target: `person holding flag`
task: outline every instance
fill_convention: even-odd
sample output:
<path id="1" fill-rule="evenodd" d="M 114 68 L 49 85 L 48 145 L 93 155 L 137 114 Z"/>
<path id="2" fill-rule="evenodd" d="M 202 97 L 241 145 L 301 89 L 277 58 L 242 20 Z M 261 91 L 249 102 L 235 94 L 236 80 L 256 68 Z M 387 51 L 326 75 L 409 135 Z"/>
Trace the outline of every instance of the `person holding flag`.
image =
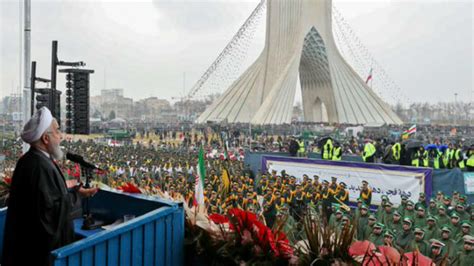
<path id="1" fill-rule="evenodd" d="M 412 134 L 416 134 L 417 130 L 417 128 L 416 124 L 412 126 L 409 129 L 405 130 L 402 134 L 402 138 L 404 139 L 408 139 Z"/>
<path id="2" fill-rule="evenodd" d="M 229 172 L 226 166 L 224 165 L 222 169 L 222 174 L 221 176 L 222 180 L 222 185 L 221 189 L 222 189 L 223 196 L 226 196 L 230 189 L 230 177 Z"/>
<path id="3" fill-rule="evenodd" d="M 228 162 L 229 164 L 229 160 L 232 160 L 229 155 L 228 150 L 228 143 L 226 140 L 224 143 L 224 160 L 223 164 L 221 177 L 222 185 L 222 192 L 224 197 L 229 193 L 230 187 L 230 176 L 229 171 L 227 165 Z"/>
<path id="4" fill-rule="evenodd" d="M 202 146 L 201 144 L 199 151 L 198 163 L 196 169 L 197 167 L 197 173 L 195 181 L 195 189 L 194 202 L 194 206 L 203 206 L 204 204 L 204 194 L 205 172 L 204 151 Z"/>

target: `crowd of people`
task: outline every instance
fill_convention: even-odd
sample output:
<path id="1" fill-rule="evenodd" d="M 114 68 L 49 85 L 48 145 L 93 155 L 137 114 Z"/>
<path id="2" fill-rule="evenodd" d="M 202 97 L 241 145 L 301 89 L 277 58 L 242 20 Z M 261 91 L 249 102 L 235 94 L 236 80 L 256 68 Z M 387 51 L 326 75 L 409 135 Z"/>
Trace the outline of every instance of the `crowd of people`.
<path id="1" fill-rule="evenodd" d="M 458 168 L 462 170 L 474 171 L 474 145 L 466 146 L 458 142 L 442 144 L 439 141 L 433 144 L 424 145 L 419 141 L 410 139 L 405 141 L 397 142 L 392 141 L 390 144 L 383 143 L 369 139 L 365 139 L 363 149 L 359 154 L 364 162 L 370 163 L 379 162 L 377 163 L 404 165 L 419 167 L 430 167 L 434 169 L 449 169 Z M 344 153 L 340 144 L 331 138 L 324 138 L 310 146 L 313 152 L 321 154 L 321 159 L 328 160 L 341 160 Z M 292 156 L 305 156 L 306 148 L 306 143 L 301 139 L 293 138 L 290 140 L 289 151 Z"/>
<path id="2" fill-rule="evenodd" d="M 368 240 L 377 245 L 388 245 L 407 253 L 417 249 L 423 254 L 437 261 L 442 259 L 446 253 L 453 265 L 471 265 L 464 262 L 473 262 L 474 237 L 471 228 L 474 222 L 474 207 L 467 202 L 466 196 L 454 191 L 451 196 L 439 192 L 431 200 L 421 193 L 418 198 L 409 198 L 402 194 L 400 206 L 394 206 L 390 197 L 382 196 L 382 203 L 376 210 L 372 209 L 372 193 L 370 185 L 366 181 L 361 184 L 359 197 L 356 208 L 349 208 L 349 192 L 343 182 L 338 182 L 336 176 L 328 180 L 322 180 L 317 176 L 307 176 L 297 177 L 275 171 L 259 176 L 253 174 L 239 157 L 232 160 L 219 156 L 211 156 L 212 152 L 207 152 L 204 200 L 208 213 L 225 214 L 230 208 L 239 208 L 256 213 L 270 227 L 281 227 L 293 244 L 305 239 L 302 217 L 309 215 L 323 217 L 329 226 L 339 231 L 345 224 L 351 224 L 357 227 L 355 240 Z M 181 149 L 165 146 L 159 147 L 139 145 L 120 147 L 97 146 L 92 142 L 72 142 L 63 144 L 66 149 L 81 154 L 87 154 L 88 159 L 110 172 L 103 174 L 102 181 L 112 187 L 120 187 L 126 182 L 131 182 L 146 193 L 176 200 L 183 200 L 191 207 L 194 203 L 195 178 L 198 147 L 194 145 Z M 64 170 L 74 176 L 74 171 L 68 168 Z"/>
<path id="3" fill-rule="evenodd" d="M 336 176 L 329 180 L 322 180 L 317 176 L 294 177 L 284 172 L 254 173 L 243 163 L 245 143 L 252 144 L 244 138 L 224 136 L 215 133 L 203 135 L 189 133 L 163 134 L 158 142 L 142 140 L 121 146 L 111 146 L 93 141 L 63 141 L 61 145 L 64 150 L 81 155 L 105 171 L 98 171 L 95 175 L 96 182 L 119 189 L 128 184 L 138 188 L 141 193 L 184 201 L 189 207 L 194 205 L 195 182 L 199 148 L 203 146 L 206 154 L 206 174 L 204 187 L 205 207 L 208 213 L 224 214 L 231 208 L 239 208 L 254 212 L 270 227 L 281 227 L 293 244 L 305 239 L 302 217 L 309 215 L 324 217 L 325 224 L 337 230 L 348 224 L 358 227 L 355 240 L 368 240 L 377 245 L 388 245 L 405 252 L 417 249 L 425 255 L 440 261 L 446 253 L 453 265 L 474 265 L 474 237 L 471 228 L 474 222 L 474 208 L 459 191 L 446 196 L 440 191 L 431 199 L 422 194 L 417 198 L 409 198 L 402 194 L 400 206 L 394 206 L 390 197 L 383 196 L 382 204 L 375 210 L 371 202 L 372 194 L 371 186 L 366 182 L 361 183 L 359 199 L 355 208 L 349 208 L 349 192 L 343 182 L 338 182 Z M 16 161 L 21 155 L 21 141 L 4 141 L 4 175 L 10 178 Z M 341 151 L 337 151 L 338 145 L 328 144 L 333 139 L 327 138 L 321 143 L 314 143 L 314 149 L 321 154 L 322 159 L 339 160 Z M 268 137 L 255 138 L 262 145 L 278 143 L 278 151 L 290 150 L 293 142 L 303 141 L 291 136 Z M 65 160 L 58 163 L 68 179 L 80 178 L 80 167 Z M 449 157 L 448 164 L 444 163 L 445 159 L 440 155 L 440 164 L 447 168 L 459 167 L 459 161 L 454 160 L 455 156 Z M 363 149 L 361 155 L 366 162 L 376 161 L 370 158 L 373 147 Z M 298 144 L 297 155 L 303 156 L 308 152 Z M 393 144 L 390 149 L 395 157 L 401 153 Z M 418 157 L 419 166 L 431 166 L 430 162 L 425 165 L 425 159 Z M 376 145 L 367 140 L 365 145 Z M 422 152 L 420 145 L 416 153 Z M 455 145 L 448 149 L 455 151 Z"/>
<path id="4" fill-rule="evenodd" d="M 195 144 L 202 135 L 205 142 L 215 146 L 224 141 L 229 148 L 245 148 L 252 151 L 279 152 L 289 153 L 293 156 L 306 156 L 311 153 L 320 155 L 320 159 L 335 160 L 341 160 L 343 155 L 360 157 L 364 162 L 372 162 L 427 167 L 438 169 L 446 169 L 459 168 L 463 170 L 474 171 L 474 139 L 471 133 L 474 129 L 470 127 L 457 127 L 453 135 L 453 127 L 431 126 L 417 126 L 418 133 L 407 135 L 393 134 L 393 132 L 403 132 L 403 126 L 387 126 L 374 129 L 368 129 L 353 135 L 347 134 L 348 125 L 340 125 L 336 127 L 332 127 L 330 131 L 323 131 L 316 135 L 311 132 L 312 124 L 299 124 L 297 134 L 283 125 L 277 128 L 271 127 L 263 127 L 251 134 L 243 128 L 236 126 L 219 127 L 213 132 L 220 132 L 220 134 L 206 134 L 210 128 L 198 128 L 187 131 L 156 130 L 153 134 L 158 135 L 162 139 L 167 137 L 176 138 L 182 138 L 182 145 Z M 149 135 L 150 133 L 143 133 L 139 135 Z"/>

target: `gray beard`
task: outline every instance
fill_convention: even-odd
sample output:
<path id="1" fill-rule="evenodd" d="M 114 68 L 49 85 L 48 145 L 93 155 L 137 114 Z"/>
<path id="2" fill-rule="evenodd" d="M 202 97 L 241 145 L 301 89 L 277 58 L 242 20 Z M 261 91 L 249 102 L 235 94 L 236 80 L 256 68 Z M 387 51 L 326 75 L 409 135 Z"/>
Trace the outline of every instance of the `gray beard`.
<path id="1" fill-rule="evenodd" d="M 62 160 L 64 156 L 64 154 L 60 147 L 60 145 L 56 145 L 58 146 L 54 146 L 50 147 L 51 150 L 49 152 L 53 159 L 58 160 Z"/>

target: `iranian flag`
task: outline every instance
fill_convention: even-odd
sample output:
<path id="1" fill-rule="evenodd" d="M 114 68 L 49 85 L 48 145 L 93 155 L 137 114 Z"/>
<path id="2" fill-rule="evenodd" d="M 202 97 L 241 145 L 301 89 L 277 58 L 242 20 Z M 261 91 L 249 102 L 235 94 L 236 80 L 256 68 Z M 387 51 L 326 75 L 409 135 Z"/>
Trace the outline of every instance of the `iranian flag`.
<path id="1" fill-rule="evenodd" d="M 205 173 L 204 152 L 204 151 L 201 145 L 199 152 L 199 155 L 197 169 L 197 173 L 195 181 L 195 186 L 194 205 L 196 206 L 200 205 L 204 205 L 204 187 Z"/>
<path id="2" fill-rule="evenodd" d="M 223 153 L 220 154 L 220 159 L 224 161 L 230 159 L 229 156 L 228 149 L 228 145 L 226 140 L 224 143 L 224 149 Z"/>
<path id="3" fill-rule="evenodd" d="M 416 133 L 416 125 L 411 126 L 408 130 L 403 131 L 402 135 L 402 139 L 408 139 L 410 136 L 411 135 Z"/>
<path id="4" fill-rule="evenodd" d="M 372 79 L 373 75 L 373 69 L 371 68 L 368 76 L 366 80 L 366 84 L 368 84 L 368 82 Z"/>
<path id="5" fill-rule="evenodd" d="M 403 132 L 402 137 L 404 139 L 408 139 L 410 136 L 411 135 L 416 133 L 416 125 L 411 126 L 409 129 L 408 129 Z"/>
<path id="6" fill-rule="evenodd" d="M 408 130 L 405 131 L 405 132 L 410 135 L 416 133 L 417 130 L 416 125 L 411 126 Z"/>

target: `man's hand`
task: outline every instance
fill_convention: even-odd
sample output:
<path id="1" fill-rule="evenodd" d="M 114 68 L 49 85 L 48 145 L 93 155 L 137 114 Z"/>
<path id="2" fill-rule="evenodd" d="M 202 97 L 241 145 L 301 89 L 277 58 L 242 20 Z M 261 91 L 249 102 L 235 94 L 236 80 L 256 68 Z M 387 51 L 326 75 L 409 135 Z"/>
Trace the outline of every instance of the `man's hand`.
<path id="1" fill-rule="evenodd" d="M 70 188 L 74 188 L 78 183 L 78 181 L 74 179 L 69 179 L 71 180 L 66 180 L 66 185 L 68 189 Z"/>
<path id="2" fill-rule="evenodd" d="M 85 188 L 81 186 L 78 190 L 79 194 L 84 198 L 92 197 L 93 196 L 98 192 L 99 188 L 95 187 L 89 188 Z"/>

